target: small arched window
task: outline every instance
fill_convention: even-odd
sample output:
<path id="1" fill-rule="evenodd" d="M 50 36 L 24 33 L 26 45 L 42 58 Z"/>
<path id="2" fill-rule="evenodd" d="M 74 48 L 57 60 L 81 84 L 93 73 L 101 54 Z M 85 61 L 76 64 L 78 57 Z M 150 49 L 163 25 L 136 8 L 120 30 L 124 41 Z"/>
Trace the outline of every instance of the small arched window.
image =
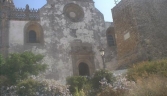
<path id="1" fill-rule="evenodd" d="M 36 32 L 32 30 L 30 31 L 29 32 L 29 43 L 36 43 L 37 42 L 36 33 Z"/>
<path id="2" fill-rule="evenodd" d="M 35 22 L 30 22 L 26 24 L 24 30 L 24 42 L 25 44 L 34 43 L 43 44 L 44 37 L 43 36 L 43 29 L 41 25 L 39 23 Z"/>
<path id="3" fill-rule="evenodd" d="M 107 42 L 109 46 L 115 46 L 115 42 L 113 36 L 109 34 L 107 36 Z"/>

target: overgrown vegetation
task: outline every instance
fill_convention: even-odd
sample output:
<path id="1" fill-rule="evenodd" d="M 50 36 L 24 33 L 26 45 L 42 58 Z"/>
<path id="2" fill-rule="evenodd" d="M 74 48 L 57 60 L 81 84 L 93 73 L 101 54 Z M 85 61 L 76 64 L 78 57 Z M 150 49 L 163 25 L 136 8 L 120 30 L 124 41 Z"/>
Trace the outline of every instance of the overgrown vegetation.
<path id="1" fill-rule="evenodd" d="M 49 96 L 70 96 L 70 93 L 71 92 L 74 96 L 167 96 L 167 82 L 166 84 L 167 78 L 167 60 L 148 61 L 139 63 L 140 64 L 135 64 L 133 67 L 128 70 L 127 75 L 126 77 L 120 75 L 116 77 L 114 77 L 112 73 L 106 70 L 100 70 L 96 71 L 92 77 L 82 76 L 75 76 L 69 77 L 65 80 L 67 80 L 67 86 L 63 86 L 55 81 L 56 80 L 49 80 L 41 81 L 30 78 L 28 78 L 32 76 L 36 76 L 40 73 L 45 71 L 47 67 L 46 64 L 42 64 L 40 63 L 43 57 L 44 56 L 38 55 L 36 55 L 30 52 L 23 52 L 25 53 L 17 54 L 19 53 L 10 54 L 9 57 L 8 57 L 4 59 L 1 55 L 0 58 L 0 89 L 1 87 L 0 95 L 4 96 L 4 94 L 9 96 L 13 96 L 13 94 L 17 94 L 17 96 L 40 96 L 44 95 Z M 68 91 L 68 85 L 70 85 L 69 89 L 70 89 L 70 92 Z"/>
<path id="2" fill-rule="evenodd" d="M 115 80 L 115 78 L 111 72 L 107 70 L 99 70 L 98 72 L 97 70 L 93 76 L 91 82 L 92 80 L 92 87 L 95 89 L 99 89 L 100 87 L 100 83 L 98 82 L 104 78 L 107 80 L 107 83 L 111 83 L 112 84 Z"/>
<path id="3" fill-rule="evenodd" d="M 44 88 L 48 85 L 44 82 L 40 82 L 32 79 L 27 79 L 25 80 L 24 80 L 18 83 L 17 86 L 16 91 L 18 95 L 19 96 L 37 96 L 42 93 L 47 93 L 48 90 Z"/>
<path id="4" fill-rule="evenodd" d="M 106 87 L 103 91 L 99 92 L 97 96 L 125 96 L 123 95 L 127 92 L 126 91 L 125 89 L 114 89 L 110 87 Z"/>
<path id="5" fill-rule="evenodd" d="M 87 77 L 79 76 L 71 76 L 73 77 L 68 77 L 67 80 L 66 80 L 68 85 L 70 85 L 70 87 L 69 88 L 71 93 L 74 94 L 81 91 L 84 87 L 87 83 L 88 85 L 88 78 Z"/>
<path id="6" fill-rule="evenodd" d="M 127 78 L 130 80 L 136 81 L 137 79 L 142 77 L 143 78 L 148 78 L 150 75 L 155 74 L 156 74 L 160 76 L 167 77 L 167 60 L 163 59 L 164 60 L 150 61 L 142 62 L 134 65 L 131 69 L 130 68 L 127 74 Z"/>
<path id="7" fill-rule="evenodd" d="M 130 69 L 129 70 L 127 74 L 127 78 L 130 80 L 134 80 L 136 82 L 136 86 L 125 96 L 167 96 L 167 82 L 166 84 L 167 78 L 167 60 L 165 59 L 162 60 L 152 61 L 143 62 L 136 65 L 135 65 Z"/>
<path id="8" fill-rule="evenodd" d="M 96 71 L 94 75 L 92 77 L 76 76 L 68 77 L 67 80 L 67 84 L 71 85 L 70 86 L 70 92 L 75 96 L 96 96 L 99 91 L 101 91 L 101 85 L 99 81 L 100 81 L 104 78 L 105 78 L 107 82 L 112 84 L 115 80 L 115 79 L 112 73 L 106 70 L 98 70 L 100 71 Z"/>
<path id="9" fill-rule="evenodd" d="M 167 78 L 161 76 L 155 75 L 151 75 L 147 78 L 141 78 L 139 79 L 138 77 L 137 82 L 135 87 L 133 87 L 133 90 L 129 91 L 129 93 L 125 96 L 167 96 L 167 90 L 166 92 L 167 88 Z"/>
<path id="10" fill-rule="evenodd" d="M 142 62 L 138 64 L 136 64 L 131 68 L 128 71 L 126 75 L 122 77 L 121 75 L 116 77 L 116 81 L 112 74 L 113 73 L 109 73 L 105 71 L 107 70 L 100 70 L 96 72 L 95 73 L 92 78 L 86 80 L 85 84 L 81 83 L 84 85 L 78 89 L 77 85 L 76 88 L 76 92 L 75 90 L 73 96 L 167 96 L 167 82 L 166 84 L 167 78 L 167 60 L 163 59 L 164 60 L 150 61 Z M 105 76 L 106 79 L 105 82 L 101 82 Z M 83 81 L 81 80 L 77 81 L 78 85 L 80 81 Z M 73 86 L 75 84 L 68 83 Z M 76 79 L 72 79 L 74 80 L 75 83 L 76 81 Z"/>
<path id="11" fill-rule="evenodd" d="M 28 78 L 33 75 L 36 76 L 40 73 L 45 71 L 47 67 L 47 65 L 45 64 L 41 64 L 40 62 L 43 58 L 43 56 L 38 54 L 39 55 L 36 55 L 31 52 L 26 52 L 22 53 L 16 53 L 10 54 L 7 58 L 3 58 L 0 54 L 0 84 L 1 92 L 3 91 L 1 90 L 9 91 L 10 87 L 13 91 L 15 87 L 13 86 L 19 86 L 24 83 L 27 83 L 27 86 L 25 91 L 34 91 L 32 87 L 39 85 L 37 82 L 31 80 L 31 83 L 28 79 Z M 21 90 L 17 90 L 19 93 L 20 94 Z M 6 94 L 4 93 L 0 93 L 1 94 Z M 34 95 L 30 95 L 28 96 L 32 96 Z M 26 82 L 28 80 L 29 81 L 29 82 Z M 22 96 L 24 96 L 23 95 L 19 95 Z"/>

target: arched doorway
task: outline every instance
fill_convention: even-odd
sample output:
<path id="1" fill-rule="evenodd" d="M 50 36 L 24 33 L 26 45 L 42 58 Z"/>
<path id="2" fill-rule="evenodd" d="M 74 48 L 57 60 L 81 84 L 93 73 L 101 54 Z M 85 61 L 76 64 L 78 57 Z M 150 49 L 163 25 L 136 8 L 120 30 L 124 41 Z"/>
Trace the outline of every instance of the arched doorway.
<path id="1" fill-rule="evenodd" d="M 90 76 L 89 68 L 87 64 L 82 62 L 79 64 L 79 75 L 82 76 Z"/>

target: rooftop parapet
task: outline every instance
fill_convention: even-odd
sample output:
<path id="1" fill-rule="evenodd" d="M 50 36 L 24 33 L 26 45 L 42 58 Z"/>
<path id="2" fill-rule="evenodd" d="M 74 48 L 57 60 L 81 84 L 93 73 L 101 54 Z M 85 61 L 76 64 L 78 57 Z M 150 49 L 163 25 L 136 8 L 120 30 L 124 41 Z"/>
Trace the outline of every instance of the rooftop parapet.
<path id="1" fill-rule="evenodd" d="M 39 9 L 29 9 L 29 5 L 26 5 L 26 8 L 16 8 L 12 10 L 11 11 L 9 15 L 9 18 L 12 20 L 40 20 L 39 11 Z"/>

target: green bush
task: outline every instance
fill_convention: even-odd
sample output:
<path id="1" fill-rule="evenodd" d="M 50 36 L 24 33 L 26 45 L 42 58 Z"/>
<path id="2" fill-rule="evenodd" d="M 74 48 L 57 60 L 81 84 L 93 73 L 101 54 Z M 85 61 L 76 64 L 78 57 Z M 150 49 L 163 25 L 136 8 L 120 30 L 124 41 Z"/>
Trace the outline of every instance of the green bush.
<path id="1" fill-rule="evenodd" d="M 107 83 L 113 83 L 115 80 L 115 78 L 112 73 L 107 70 L 98 70 L 100 71 L 96 71 L 94 75 L 93 75 L 91 79 L 90 77 L 76 76 L 68 77 L 66 80 L 68 85 L 70 85 L 70 89 L 69 87 L 71 93 L 75 96 L 77 96 L 82 93 L 83 94 L 87 96 L 94 96 L 99 92 L 101 88 L 100 84 L 99 80 L 100 81 L 105 77 L 107 79 Z"/>
<path id="2" fill-rule="evenodd" d="M 0 68 L 1 70 L 3 65 L 4 67 L 5 61 L 1 54 L 0 55 Z"/>
<path id="3" fill-rule="evenodd" d="M 167 77 L 167 60 L 158 60 L 156 61 L 150 61 L 142 62 L 133 66 L 133 67 L 128 70 L 127 75 L 128 80 L 131 80 L 136 81 L 137 79 L 142 77 L 143 78 L 148 78 L 150 75 L 155 74 L 162 76 Z"/>
<path id="4" fill-rule="evenodd" d="M 100 81 L 104 78 L 106 78 L 107 82 L 107 83 L 111 83 L 112 84 L 115 80 L 115 78 L 112 73 L 107 70 L 102 70 L 104 69 L 97 71 L 96 71 L 91 80 L 92 84 L 92 87 L 95 89 L 99 89 L 100 88 L 100 84 L 99 81 Z"/>
<path id="5" fill-rule="evenodd" d="M 69 89 L 72 94 L 78 94 L 75 92 L 78 92 L 82 90 L 84 86 L 84 85 L 88 83 L 88 81 L 87 77 L 81 76 L 71 76 L 73 77 L 68 77 L 66 80 L 68 85 L 70 85 Z"/>
<path id="6" fill-rule="evenodd" d="M 125 96 L 124 93 L 125 95 L 126 91 L 125 89 L 115 89 L 108 87 L 105 88 L 105 89 L 100 92 L 99 92 L 97 96 Z"/>
<path id="7" fill-rule="evenodd" d="M 47 91 L 47 90 L 44 88 L 48 86 L 43 82 L 36 81 L 32 79 L 28 79 L 26 80 L 25 80 L 17 84 L 17 90 L 16 88 L 17 92 L 17 95 L 20 96 L 36 96 L 39 94 L 36 92 L 42 92 L 40 93 L 44 92 L 43 93 Z"/>
<path id="8" fill-rule="evenodd" d="M 4 76 L 0 76 L 0 87 L 3 86 L 8 86 L 9 80 Z"/>

